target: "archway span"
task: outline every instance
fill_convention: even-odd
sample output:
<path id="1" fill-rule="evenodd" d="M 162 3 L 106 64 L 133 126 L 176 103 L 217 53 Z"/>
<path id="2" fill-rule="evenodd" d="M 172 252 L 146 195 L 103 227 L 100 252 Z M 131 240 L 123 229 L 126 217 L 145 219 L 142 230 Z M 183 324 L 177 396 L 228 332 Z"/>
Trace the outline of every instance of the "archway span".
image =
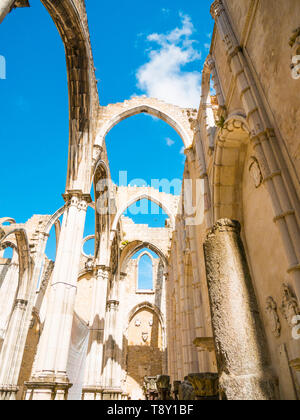
<path id="1" fill-rule="evenodd" d="M 112 231 L 116 231 L 119 222 L 121 217 L 126 210 L 131 206 L 136 203 L 142 200 L 147 200 L 152 202 L 156 204 L 170 217 L 171 221 L 171 225 L 174 230 L 175 226 L 175 217 L 172 211 L 171 210 L 162 199 L 157 196 L 156 198 L 153 194 L 144 192 L 141 192 L 136 195 L 128 200 L 118 211 L 115 217 L 112 227 Z"/>
<path id="2" fill-rule="evenodd" d="M 103 147 L 105 138 L 109 131 L 115 126 L 122 121 L 133 116 L 143 113 L 153 116 L 162 120 L 172 127 L 178 134 L 182 140 L 185 148 L 187 148 L 192 144 L 194 135 L 192 124 L 197 114 L 197 110 L 185 109 L 151 98 L 142 97 L 140 98 L 134 98 L 121 104 L 112 104 L 101 108 L 100 122 L 102 123 L 97 135 L 95 145 L 98 146 Z"/>
<path id="3" fill-rule="evenodd" d="M 151 259 L 152 263 L 154 258 L 147 250 L 145 250 L 138 256 L 137 261 L 138 262 L 140 261 L 142 257 L 147 256 Z"/>
<path id="4" fill-rule="evenodd" d="M 2 368 L 0 374 L 0 387 L 6 384 L 10 384 L 12 390 L 16 389 L 22 360 L 21 356 L 24 351 L 29 322 L 32 313 L 33 301 L 33 292 L 34 286 L 32 272 L 32 265 L 28 240 L 26 231 L 22 225 L 12 225 L 8 226 L 0 225 L 0 244 L 6 240 L 11 235 L 15 235 L 18 250 L 19 260 L 19 282 L 15 297 L 15 302 L 12 309 L 7 329 L 7 333 L 4 340 L 0 354 L 0 364 Z"/>
<path id="5" fill-rule="evenodd" d="M 17 250 L 19 257 L 19 277 L 18 298 L 26 300 L 30 299 L 31 289 L 31 265 L 29 245 L 26 230 L 21 226 L 15 225 L 5 226 L 1 225 L 0 228 L 0 245 L 5 242 L 7 238 L 11 236 L 15 236 L 16 240 Z"/>
<path id="6" fill-rule="evenodd" d="M 163 345 L 163 349 L 166 349 L 167 342 L 166 337 L 166 325 L 164 317 L 161 311 L 157 306 L 152 304 L 149 302 L 145 301 L 136 305 L 134 308 L 132 308 L 127 317 L 127 322 L 125 323 L 126 327 L 126 331 L 125 335 L 127 335 L 127 330 L 131 321 L 138 312 L 144 309 L 146 309 L 154 313 L 158 318 L 160 322 L 162 329 Z"/>
<path id="7" fill-rule="evenodd" d="M 128 262 L 136 253 L 145 248 L 150 250 L 160 257 L 164 264 L 165 270 L 166 270 L 168 266 L 168 262 L 166 256 L 161 249 L 157 248 L 159 247 L 154 244 L 149 242 L 144 242 L 136 240 L 129 243 L 123 250 L 121 254 L 120 264 L 121 268 L 121 272 L 126 272 L 126 267 Z"/>
<path id="8" fill-rule="evenodd" d="M 91 143 L 85 136 L 89 136 L 92 126 L 93 117 L 95 117 L 99 104 L 98 93 L 88 27 L 84 1 L 80 0 L 62 0 L 58 1 L 42 0 L 41 1 L 49 13 L 64 43 L 68 77 L 70 125 L 69 142 L 69 157 L 66 189 L 72 188 L 78 177 L 79 167 L 84 160 L 89 160 Z M 83 190 L 87 191 L 89 186 L 89 177 L 85 176 L 83 185 L 79 185 Z M 82 159 L 84 154 L 85 159 Z"/>
<path id="9" fill-rule="evenodd" d="M 224 125 L 217 134 L 217 140 L 214 167 L 214 221 L 224 218 L 236 219 L 243 222 L 242 196 L 241 184 L 245 162 L 247 147 L 250 141 L 250 131 L 245 118 L 240 115 L 231 115 L 226 121 Z"/>

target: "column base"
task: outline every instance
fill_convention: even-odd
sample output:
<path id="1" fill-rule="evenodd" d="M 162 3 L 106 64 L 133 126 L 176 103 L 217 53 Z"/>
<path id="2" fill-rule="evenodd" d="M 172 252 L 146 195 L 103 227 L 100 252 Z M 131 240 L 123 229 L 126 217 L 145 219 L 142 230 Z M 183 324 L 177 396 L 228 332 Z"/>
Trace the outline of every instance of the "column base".
<path id="1" fill-rule="evenodd" d="M 122 397 L 124 394 L 123 390 L 119 388 L 107 388 L 103 389 L 103 400 L 106 400 L 119 401 L 123 399 Z"/>
<path id="2" fill-rule="evenodd" d="M 67 378 L 64 379 L 60 378 L 46 377 L 44 378 L 38 378 L 24 384 L 26 391 L 26 400 L 68 400 L 68 390 L 74 385 L 69 382 Z"/>
<path id="3" fill-rule="evenodd" d="M 15 401 L 17 398 L 17 394 L 19 391 L 19 387 L 16 386 L 2 385 L 0 387 L 0 400 L 7 401 Z"/>
<path id="4" fill-rule="evenodd" d="M 83 388 L 82 393 L 82 400 L 90 401 L 103 400 L 103 387 L 89 386 L 87 386 Z"/>

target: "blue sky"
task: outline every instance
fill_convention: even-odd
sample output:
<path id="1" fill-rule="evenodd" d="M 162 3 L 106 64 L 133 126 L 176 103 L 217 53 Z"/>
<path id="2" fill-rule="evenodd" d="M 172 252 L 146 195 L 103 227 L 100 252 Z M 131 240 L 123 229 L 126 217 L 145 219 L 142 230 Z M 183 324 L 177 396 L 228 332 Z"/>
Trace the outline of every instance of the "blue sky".
<path id="1" fill-rule="evenodd" d="M 0 200 L 0 215 L 13 217 L 19 222 L 24 222 L 34 214 L 53 214 L 63 203 L 62 195 L 65 187 L 68 144 L 68 95 L 64 48 L 54 24 L 39 0 L 30 0 L 31 8 L 14 10 L 0 26 L 0 55 L 6 60 L 6 80 L 0 79 L 0 125 L 2 182 Z M 190 1 L 169 0 L 149 2 L 115 0 L 114 3 L 97 0 L 86 0 L 101 105 L 123 101 L 133 96 L 145 94 L 184 106 L 197 106 L 200 99 L 197 92 L 200 87 L 202 66 L 208 52 L 213 26 L 209 11 L 212 0 Z M 149 183 L 154 178 L 181 179 L 184 165 L 183 144 L 176 132 L 163 122 L 144 115 L 139 115 L 124 121 L 114 128 L 107 136 L 107 146 L 113 180 L 117 183 L 119 170 L 128 171 L 128 181 L 140 177 Z M 92 221 L 87 223 L 86 233 L 90 233 L 93 227 Z"/>

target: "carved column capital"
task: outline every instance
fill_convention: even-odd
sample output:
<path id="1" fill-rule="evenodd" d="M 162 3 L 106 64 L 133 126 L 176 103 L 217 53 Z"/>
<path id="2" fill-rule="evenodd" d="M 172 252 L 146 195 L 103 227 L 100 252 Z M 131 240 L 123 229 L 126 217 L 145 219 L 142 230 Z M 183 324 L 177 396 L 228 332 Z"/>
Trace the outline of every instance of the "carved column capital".
<path id="1" fill-rule="evenodd" d="M 88 206 L 92 201 L 91 195 L 89 194 L 84 193 L 80 190 L 70 190 L 63 194 L 63 197 L 68 206 L 71 207 L 73 206 L 78 208 L 80 210 L 86 211 L 88 207 Z"/>
<path id="2" fill-rule="evenodd" d="M 215 67 L 215 61 L 211 54 L 210 53 L 207 57 L 205 64 L 207 65 L 210 71 L 212 71 Z"/>
<path id="3" fill-rule="evenodd" d="M 98 273 L 103 272 L 109 274 L 111 272 L 111 268 L 109 266 L 103 265 L 98 265 L 95 267 L 98 272 Z"/>
<path id="4" fill-rule="evenodd" d="M 20 299 L 16 299 L 15 304 L 15 308 L 18 309 L 25 310 L 28 304 L 28 301 L 26 300 Z"/>
<path id="5" fill-rule="evenodd" d="M 241 226 L 239 222 L 234 220 L 228 219 L 221 219 L 216 222 L 216 223 L 211 230 L 208 235 L 208 238 L 214 235 L 219 232 L 234 232 L 238 234 L 239 235 L 241 231 Z"/>
<path id="6" fill-rule="evenodd" d="M 223 4 L 221 0 L 215 0 L 211 7 L 210 11 L 213 18 L 214 19 L 216 20 L 221 14 L 221 13 L 225 12 L 225 9 Z"/>
<path id="7" fill-rule="evenodd" d="M 210 373 L 198 373 L 194 374 L 189 374 L 188 379 L 193 386 L 197 400 L 208 399 L 218 399 L 219 391 L 219 378 L 218 374 Z"/>
<path id="8" fill-rule="evenodd" d="M 107 310 L 114 310 L 116 311 L 118 309 L 119 305 L 120 302 L 116 300 L 110 300 L 108 301 L 107 302 Z"/>

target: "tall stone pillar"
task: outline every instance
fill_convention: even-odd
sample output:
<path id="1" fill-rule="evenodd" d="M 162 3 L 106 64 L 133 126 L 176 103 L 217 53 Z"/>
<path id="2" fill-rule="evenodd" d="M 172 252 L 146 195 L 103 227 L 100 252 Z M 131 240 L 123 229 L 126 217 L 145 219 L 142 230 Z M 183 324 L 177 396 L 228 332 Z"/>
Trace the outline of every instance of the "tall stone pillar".
<path id="1" fill-rule="evenodd" d="M 123 338 L 124 316 L 123 306 L 125 298 L 126 273 L 121 273 L 115 278 L 119 278 L 114 284 L 111 293 L 110 300 L 108 300 L 107 305 L 105 336 L 104 370 L 103 377 L 104 382 L 103 399 L 116 400 L 121 398 L 123 390 L 122 389 L 123 369 L 122 365 L 123 347 Z"/>
<path id="2" fill-rule="evenodd" d="M 14 306 L 11 317 L 8 330 L 5 339 L 0 359 L 1 363 L 0 382 L 0 400 L 15 400 L 19 389 L 17 385 L 19 372 L 22 359 L 22 354 L 20 350 L 25 346 L 26 335 L 25 331 L 28 331 L 28 314 L 28 300 L 17 299 Z"/>
<path id="3" fill-rule="evenodd" d="M 102 377 L 103 363 L 103 355 L 105 318 L 108 282 L 110 272 L 110 268 L 105 266 L 100 266 L 96 268 L 96 278 L 94 279 L 93 298 L 90 321 L 90 333 L 86 364 L 85 383 L 83 391 L 83 400 L 98 400 L 102 399 L 103 383 Z"/>
<path id="4" fill-rule="evenodd" d="M 217 222 L 210 232 L 204 244 L 208 287 L 210 298 L 213 330 L 215 339 L 217 360 L 220 377 L 220 386 L 223 396 L 229 400 L 276 400 L 276 385 L 270 369 L 267 345 L 260 316 L 244 248 L 240 235 L 241 228 L 239 222 L 227 219 L 222 219 Z"/>
<path id="5" fill-rule="evenodd" d="M 60 241 L 58 246 L 57 257 L 54 269 L 50 295 L 47 310 L 45 324 L 38 349 L 34 373 L 30 382 L 26 384 L 28 389 L 27 399 L 39 399 L 43 400 L 54 399 L 66 399 L 68 391 L 71 385 L 67 376 L 67 366 L 77 287 L 77 283 L 81 249 L 87 208 L 88 204 L 91 200 L 90 196 L 83 194 L 79 191 L 71 191 L 64 197 L 67 203 L 67 209 L 64 215 Z"/>
<path id="6" fill-rule="evenodd" d="M 119 301 L 115 300 L 109 300 L 107 303 L 106 324 L 105 339 L 105 348 L 104 359 L 103 378 L 104 386 L 103 395 L 103 399 L 111 400 L 118 399 L 115 395 L 121 395 L 122 391 L 118 385 L 119 378 L 115 378 L 114 374 L 116 370 L 116 352 L 118 351 L 117 344 L 117 317 L 119 306 Z"/>

